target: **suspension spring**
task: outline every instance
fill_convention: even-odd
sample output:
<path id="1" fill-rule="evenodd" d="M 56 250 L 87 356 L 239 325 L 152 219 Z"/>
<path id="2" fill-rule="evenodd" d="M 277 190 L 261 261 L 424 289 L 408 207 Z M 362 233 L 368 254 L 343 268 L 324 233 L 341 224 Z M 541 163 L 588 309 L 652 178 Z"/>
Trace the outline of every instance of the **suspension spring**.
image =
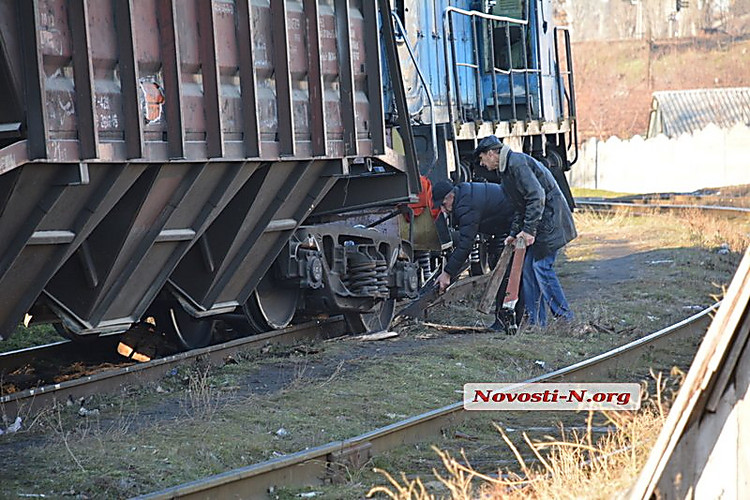
<path id="1" fill-rule="evenodd" d="M 380 296 L 387 297 L 390 295 L 388 287 L 388 263 L 384 260 L 378 260 L 375 267 L 377 279 L 378 287 L 378 292 Z"/>
<path id="2" fill-rule="evenodd" d="M 479 263 L 481 259 L 479 245 L 476 241 L 473 246 L 470 254 L 469 259 L 471 263 Z"/>
<path id="3" fill-rule="evenodd" d="M 350 254 L 348 261 L 347 272 L 343 280 L 346 287 L 354 294 L 374 297 L 385 298 L 389 297 L 388 282 L 388 268 L 386 260 L 372 260 L 366 255 L 358 252 Z"/>
<path id="4" fill-rule="evenodd" d="M 425 280 L 432 274 L 432 269 L 430 253 L 428 252 L 418 252 L 416 256 L 418 265 L 422 271 L 422 274 Z"/>

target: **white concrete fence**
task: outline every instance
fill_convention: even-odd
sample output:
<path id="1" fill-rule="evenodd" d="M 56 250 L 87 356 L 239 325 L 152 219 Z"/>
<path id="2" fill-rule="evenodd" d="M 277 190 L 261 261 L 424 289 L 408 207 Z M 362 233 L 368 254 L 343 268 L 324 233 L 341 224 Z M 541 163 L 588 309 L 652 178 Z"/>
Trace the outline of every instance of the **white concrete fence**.
<path id="1" fill-rule="evenodd" d="M 567 175 L 571 187 L 598 189 L 628 193 L 671 192 L 689 192 L 703 188 L 750 184 L 750 126 L 739 124 L 732 128 L 724 130 L 712 125 L 707 126 L 704 130 L 672 139 L 662 135 L 649 139 L 636 136 L 628 140 L 612 137 L 605 141 L 590 139 L 580 146 L 579 159 Z"/>

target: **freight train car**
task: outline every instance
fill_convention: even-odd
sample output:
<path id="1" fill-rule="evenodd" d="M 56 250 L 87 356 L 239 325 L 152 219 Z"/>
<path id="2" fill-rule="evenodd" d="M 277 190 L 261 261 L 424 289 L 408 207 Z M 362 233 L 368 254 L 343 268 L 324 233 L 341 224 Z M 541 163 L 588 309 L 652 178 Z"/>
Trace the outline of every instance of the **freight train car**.
<path id="1" fill-rule="evenodd" d="M 466 156 L 480 137 L 493 132 L 545 160 L 559 177 L 569 164 L 566 151 L 574 132 L 574 103 L 568 39 L 554 26 L 549 0 L 499 2 L 379 0 L 0 0 L 0 227 L 0 337 L 8 338 L 21 320 L 53 323 L 62 334 L 75 339 L 125 331 L 145 322 L 185 349 L 207 344 L 221 319 L 241 317 L 256 330 L 284 327 L 296 317 L 343 313 L 353 331 L 384 329 L 392 318 L 396 299 L 415 296 L 419 270 L 414 257 L 415 231 L 398 230 L 399 212 L 419 194 L 420 172 L 433 180 L 448 177 L 458 181 L 476 174 Z M 565 42 L 562 60 L 557 44 Z"/>
<path id="2" fill-rule="evenodd" d="M 53 321 L 72 338 L 126 330 L 146 318 L 187 348 L 206 344 L 220 314 L 240 310 L 261 328 L 286 326 L 298 309 L 321 308 L 330 313 L 345 313 L 355 329 L 375 328 L 380 319 L 389 321 L 394 299 L 415 289 L 409 248 L 392 235 L 339 223 L 302 226 L 310 217 L 407 202 L 416 190 L 415 176 L 388 146 L 382 103 L 381 57 L 376 6 L 371 1 L 45 0 L 0 1 L 0 214 L 0 334 L 6 338 L 27 312 L 34 321 Z"/>

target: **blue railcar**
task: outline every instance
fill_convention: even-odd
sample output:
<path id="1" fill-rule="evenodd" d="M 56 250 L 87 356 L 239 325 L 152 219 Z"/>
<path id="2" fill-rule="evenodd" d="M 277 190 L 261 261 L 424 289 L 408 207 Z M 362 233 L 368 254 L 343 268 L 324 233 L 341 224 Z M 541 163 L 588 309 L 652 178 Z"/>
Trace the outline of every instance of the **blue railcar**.
<path id="1" fill-rule="evenodd" d="M 577 158 L 575 98 L 569 35 L 566 29 L 556 25 L 550 0 L 518 0 L 480 1 L 466 0 L 425 2 L 397 0 L 392 15 L 397 26 L 400 59 L 410 112 L 420 138 L 420 168 L 434 179 L 450 175 L 456 180 L 463 180 L 473 175 L 468 153 L 482 137 L 494 133 L 515 147 L 543 160 L 552 170 L 567 195 L 569 190 L 563 174 Z M 437 160 L 439 168 L 431 170 L 430 149 L 436 141 L 441 154 Z M 386 99 L 386 107 L 393 103 Z"/>

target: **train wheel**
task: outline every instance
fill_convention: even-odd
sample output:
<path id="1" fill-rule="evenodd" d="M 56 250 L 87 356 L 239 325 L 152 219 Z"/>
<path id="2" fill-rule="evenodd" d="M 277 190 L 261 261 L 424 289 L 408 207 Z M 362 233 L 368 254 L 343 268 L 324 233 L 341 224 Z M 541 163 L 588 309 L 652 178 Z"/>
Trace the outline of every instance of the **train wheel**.
<path id="1" fill-rule="evenodd" d="M 179 307 L 171 307 L 166 314 L 165 323 L 165 332 L 171 340 L 175 342 L 179 347 L 189 350 L 204 347 L 210 344 L 214 334 L 214 332 L 218 325 L 218 321 L 214 319 L 195 319 Z M 157 319 L 157 326 L 159 322 Z"/>
<path id="2" fill-rule="evenodd" d="M 396 301 L 395 299 L 388 299 L 383 301 L 380 301 L 374 312 L 366 313 L 344 313 L 344 317 L 351 333 L 366 333 L 383 331 L 388 329 L 394 317 Z"/>
<path id="3" fill-rule="evenodd" d="M 296 289 L 280 286 L 270 273 L 263 278 L 250 298 L 243 307 L 246 318 L 254 330 L 258 333 L 283 328 L 289 325 L 295 313 L 300 295 L 300 289 Z"/>

